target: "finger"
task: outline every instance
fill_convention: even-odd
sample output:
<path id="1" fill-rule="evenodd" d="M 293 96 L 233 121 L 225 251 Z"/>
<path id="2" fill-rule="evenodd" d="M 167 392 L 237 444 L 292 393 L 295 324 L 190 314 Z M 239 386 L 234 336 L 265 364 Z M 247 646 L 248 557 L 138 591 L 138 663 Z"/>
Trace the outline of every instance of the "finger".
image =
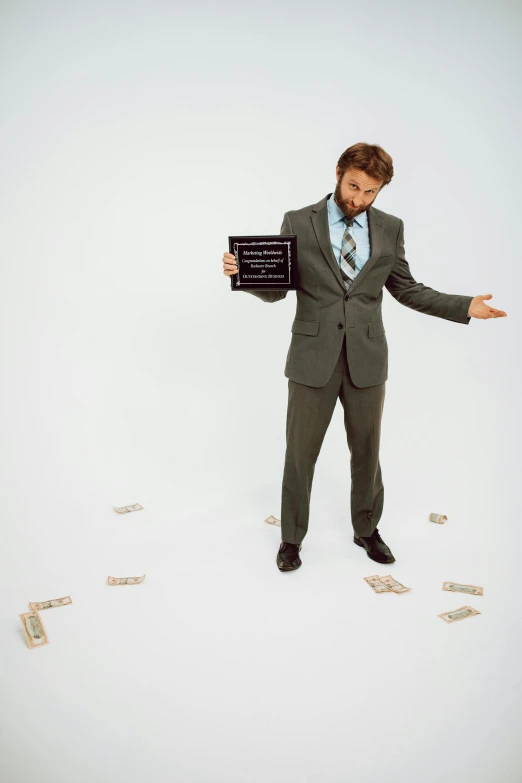
<path id="1" fill-rule="evenodd" d="M 492 298 L 492 294 L 489 294 L 485 295 L 481 295 L 480 298 L 484 300 L 484 299 L 488 299 Z"/>

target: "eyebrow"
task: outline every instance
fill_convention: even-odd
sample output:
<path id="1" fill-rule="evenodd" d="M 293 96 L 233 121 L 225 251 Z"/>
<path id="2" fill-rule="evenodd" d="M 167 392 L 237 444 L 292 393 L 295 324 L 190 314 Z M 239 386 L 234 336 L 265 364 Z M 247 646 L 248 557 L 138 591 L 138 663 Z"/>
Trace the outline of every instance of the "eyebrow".
<path id="1" fill-rule="evenodd" d="M 359 184 L 353 181 L 354 180 L 349 180 L 349 184 L 354 184 L 358 186 L 359 187 L 358 185 Z M 372 188 L 368 189 L 368 191 L 370 190 L 374 190 L 377 188 Z"/>

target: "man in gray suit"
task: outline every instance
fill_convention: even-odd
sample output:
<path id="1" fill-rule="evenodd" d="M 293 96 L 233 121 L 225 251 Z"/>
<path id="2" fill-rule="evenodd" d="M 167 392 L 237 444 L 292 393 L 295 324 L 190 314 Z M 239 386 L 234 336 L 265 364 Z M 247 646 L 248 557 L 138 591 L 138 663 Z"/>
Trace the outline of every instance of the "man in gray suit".
<path id="1" fill-rule="evenodd" d="M 316 461 L 338 397 L 343 406 L 351 469 L 351 514 L 355 543 L 365 549 L 372 560 L 387 564 L 396 561 L 376 528 L 383 510 L 384 490 L 379 459 L 381 422 L 388 371 L 388 351 L 381 309 L 384 286 L 402 304 L 419 312 L 467 325 L 471 318 L 493 318 L 507 315 L 484 302 L 492 295 L 471 296 L 441 293 L 414 280 L 405 257 L 403 221 L 372 206 L 379 191 L 391 181 L 393 174 L 392 158 L 379 146 L 359 142 L 346 150 L 336 165 L 337 188 L 317 203 L 285 213 L 280 233 L 297 235 L 298 265 L 297 307 L 285 369 L 289 390 L 286 429 L 287 444 L 282 487 L 281 526 L 282 539 L 276 559 L 280 571 L 294 570 L 302 564 L 299 553 L 308 528 L 310 496 Z M 247 291 L 267 303 L 283 299 L 288 291 Z M 223 272 L 228 277 L 238 271 L 233 254 L 226 252 L 223 257 Z"/>

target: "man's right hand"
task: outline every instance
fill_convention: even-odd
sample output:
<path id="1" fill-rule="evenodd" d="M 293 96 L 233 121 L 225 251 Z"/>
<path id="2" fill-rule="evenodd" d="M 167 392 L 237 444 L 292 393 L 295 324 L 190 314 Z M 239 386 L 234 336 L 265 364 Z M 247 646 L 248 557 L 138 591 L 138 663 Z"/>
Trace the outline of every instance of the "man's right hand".
<path id="1" fill-rule="evenodd" d="M 228 277 L 238 272 L 238 268 L 236 262 L 235 255 L 229 252 L 225 252 L 222 259 L 223 263 L 223 273 Z"/>

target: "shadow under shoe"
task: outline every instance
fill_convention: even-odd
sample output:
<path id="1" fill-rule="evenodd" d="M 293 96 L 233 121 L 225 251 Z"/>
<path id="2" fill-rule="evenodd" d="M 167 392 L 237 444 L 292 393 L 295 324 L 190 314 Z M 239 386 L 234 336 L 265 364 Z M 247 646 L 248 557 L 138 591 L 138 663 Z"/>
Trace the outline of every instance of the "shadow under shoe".
<path id="1" fill-rule="evenodd" d="M 395 562 L 395 559 L 391 551 L 382 539 L 377 529 L 376 528 L 370 537 L 358 537 L 354 535 L 354 541 L 357 545 L 366 549 L 368 557 L 380 564 L 389 564 Z"/>
<path id="2" fill-rule="evenodd" d="M 280 545 L 276 560 L 278 567 L 280 571 L 289 571 L 297 569 L 301 566 L 302 562 L 299 556 L 299 552 L 302 548 L 302 544 L 298 545 L 283 541 Z"/>

